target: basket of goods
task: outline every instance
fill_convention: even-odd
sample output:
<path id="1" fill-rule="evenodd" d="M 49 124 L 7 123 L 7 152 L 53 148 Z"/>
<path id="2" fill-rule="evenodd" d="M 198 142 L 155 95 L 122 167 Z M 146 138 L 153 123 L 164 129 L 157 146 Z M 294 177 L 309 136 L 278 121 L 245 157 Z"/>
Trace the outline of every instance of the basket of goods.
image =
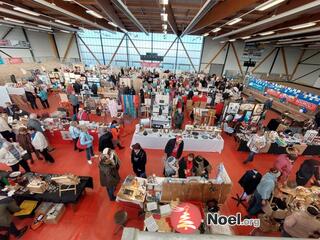
<path id="1" fill-rule="evenodd" d="M 32 193 L 36 193 L 41 194 L 45 192 L 47 190 L 48 186 L 47 182 L 43 181 L 39 179 L 33 179 L 27 186 L 28 190 Z"/>
<path id="2" fill-rule="evenodd" d="M 262 214 L 258 215 L 258 217 L 260 220 L 260 225 L 259 229 L 263 232 L 274 232 L 279 231 L 280 225 L 280 224 L 276 222 L 273 218 L 265 214 Z"/>

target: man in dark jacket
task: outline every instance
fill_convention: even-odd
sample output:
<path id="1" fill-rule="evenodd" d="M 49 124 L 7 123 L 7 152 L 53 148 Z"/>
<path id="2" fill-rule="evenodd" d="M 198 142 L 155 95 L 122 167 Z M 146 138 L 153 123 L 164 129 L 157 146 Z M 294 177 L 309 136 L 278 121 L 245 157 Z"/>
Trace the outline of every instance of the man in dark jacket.
<path id="1" fill-rule="evenodd" d="M 120 166 L 118 157 L 114 151 L 110 149 L 105 149 L 103 152 L 100 163 L 99 162 L 100 182 L 101 186 L 105 186 L 107 190 L 107 191 L 110 201 L 114 201 L 117 199 L 114 195 L 115 190 L 120 180 L 119 171 Z"/>
<path id="2" fill-rule="evenodd" d="M 208 161 L 204 158 L 202 156 L 198 156 L 194 158 L 193 163 L 193 172 L 195 176 L 200 176 L 205 178 L 208 179 L 212 169 L 212 167 Z"/>
<path id="3" fill-rule="evenodd" d="M 32 109 L 38 109 L 38 107 L 36 103 L 36 99 L 35 95 L 31 92 L 27 91 L 25 91 L 25 94 L 28 102 L 30 102 Z"/>
<path id="4" fill-rule="evenodd" d="M 103 135 L 100 136 L 99 141 L 99 152 L 104 152 L 102 151 L 106 148 L 115 149 L 113 144 L 112 139 L 113 138 L 111 133 L 108 128 L 104 128 L 106 129 L 103 129 Z"/>
<path id="5" fill-rule="evenodd" d="M 308 159 L 303 162 L 300 167 L 296 174 L 296 179 L 297 185 L 301 186 L 305 186 L 312 177 L 314 176 L 316 181 L 317 181 L 316 184 L 319 184 L 320 182 L 320 161 L 318 160 L 312 159 Z"/>
<path id="6" fill-rule="evenodd" d="M 184 143 L 181 135 L 177 135 L 176 138 L 172 139 L 169 140 L 166 145 L 165 150 L 166 155 L 167 153 L 167 158 L 171 156 L 172 156 L 178 159 L 181 157 L 183 151 L 184 145 Z"/>
<path id="7" fill-rule="evenodd" d="M 132 146 L 131 159 L 133 170 L 137 176 L 137 177 L 141 177 L 146 178 L 146 174 L 145 169 L 147 158 L 146 152 L 142 149 L 139 143 L 137 143 Z"/>
<path id="8" fill-rule="evenodd" d="M 173 122 L 174 120 L 175 129 L 182 129 L 183 119 L 184 121 L 184 115 L 181 108 L 178 108 L 174 115 Z"/>
<path id="9" fill-rule="evenodd" d="M 82 86 L 79 80 L 77 80 L 73 85 L 74 90 L 76 94 L 80 94 L 82 87 Z"/>
<path id="10" fill-rule="evenodd" d="M 15 201 L 11 198 L 9 198 L 5 196 L 0 196 L 0 227 L 3 227 L 8 228 L 10 234 L 14 235 L 18 239 L 23 236 L 26 231 L 27 231 L 28 227 L 26 226 L 19 230 L 16 227 L 12 220 L 12 214 L 21 210 L 17 205 Z"/>

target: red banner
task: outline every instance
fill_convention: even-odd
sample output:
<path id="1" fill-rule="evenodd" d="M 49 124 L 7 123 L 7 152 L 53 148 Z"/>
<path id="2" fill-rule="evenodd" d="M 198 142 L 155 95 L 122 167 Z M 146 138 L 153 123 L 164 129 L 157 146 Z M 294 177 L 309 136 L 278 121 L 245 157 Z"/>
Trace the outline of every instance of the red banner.
<path id="1" fill-rule="evenodd" d="M 281 97 L 280 96 L 280 92 L 276 91 L 272 89 L 268 89 L 266 90 L 268 94 L 277 98 Z"/>
<path id="2" fill-rule="evenodd" d="M 278 96 L 281 98 L 285 98 L 287 102 L 294 104 L 296 103 L 297 98 L 296 97 L 287 95 L 287 94 L 282 93 Z"/>
<path id="3" fill-rule="evenodd" d="M 6 64 L 19 64 L 23 63 L 23 59 L 22 58 L 14 57 L 12 58 L 10 58 L 6 59 Z"/>
<path id="4" fill-rule="evenodd" d="M 158 68 L 160 66 L 160 62 L 149 62 L 141 61 L 141 67 L 152 68 Z"/>
<path id="5" fill-rule="evenodd" d="M 304 107 L 308 110 L 315 111 L 317 110 L 317 105 L 303 100 L 301 99 L 296 99 L 296 102 L 295 100 L 294 104 L 299 106 Z"/>

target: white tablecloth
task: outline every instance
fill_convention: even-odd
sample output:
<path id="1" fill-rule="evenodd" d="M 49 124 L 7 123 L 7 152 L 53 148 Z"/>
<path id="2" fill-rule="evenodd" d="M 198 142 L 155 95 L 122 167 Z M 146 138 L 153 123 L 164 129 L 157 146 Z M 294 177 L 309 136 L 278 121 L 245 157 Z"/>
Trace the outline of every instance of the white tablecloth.
<path id="1" fill-rule="evenodd" d="M 184 150 L 187 151 L 210 152 L 217 152 L 221 153 L 224 147 L 224 141 L 222 138 L 212 139 L 200 139 L 184 138 Z M 131 146 L 136 143 L 138 143 L 143 147 L 141 148 L 150 149 L 160 149 L 164 150 L 165 147 L 167 142 L 174 137 L 167 136 L 163 135 L 164 136 L 160 137 L 156 134 L 150 134 L 146 136 L 145 136 L 141 134 L 136 134 L 135 132 L 132 139 Z"/>

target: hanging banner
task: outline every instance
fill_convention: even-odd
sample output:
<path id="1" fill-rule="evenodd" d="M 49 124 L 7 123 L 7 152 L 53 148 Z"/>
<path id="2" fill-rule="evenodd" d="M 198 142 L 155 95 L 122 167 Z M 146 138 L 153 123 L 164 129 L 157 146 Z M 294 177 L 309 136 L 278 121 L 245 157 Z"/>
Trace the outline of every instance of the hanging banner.
<path id="1" fill-rule="evenodd" d="M 318 107 L 319 105 L 320 107 L 320 96 L 311 93 L 307 93 L 297 89 L 271 82 L 266 81 L 259 79 L 254 78 L 256 77 L 250 76 L 248 78 L 249 80 L 248 87 L 252 88 L 261 92 L 267 93 L 268 94 L 273 97 L 281 99 L 285 99 L 286 101 L 287 102 L 297 106 L 306 108 L 308 110 L 312 111 L 316 111 Z"/>
<path id="2" fill-rule="evenodd" d="M 10 58 L 6 59 L 6 64 L 19 64 L 23 63 L 23 59 L 22 58 L 14 57 L 12 58 Z"/>
<path id="3" fill-rule="evenodd" d="M 160 62 L 148 62 L 142 61 L 140 62 L 141 66 L 141 67 L 150 68 L 158 68 L 160 66 Z"/>

